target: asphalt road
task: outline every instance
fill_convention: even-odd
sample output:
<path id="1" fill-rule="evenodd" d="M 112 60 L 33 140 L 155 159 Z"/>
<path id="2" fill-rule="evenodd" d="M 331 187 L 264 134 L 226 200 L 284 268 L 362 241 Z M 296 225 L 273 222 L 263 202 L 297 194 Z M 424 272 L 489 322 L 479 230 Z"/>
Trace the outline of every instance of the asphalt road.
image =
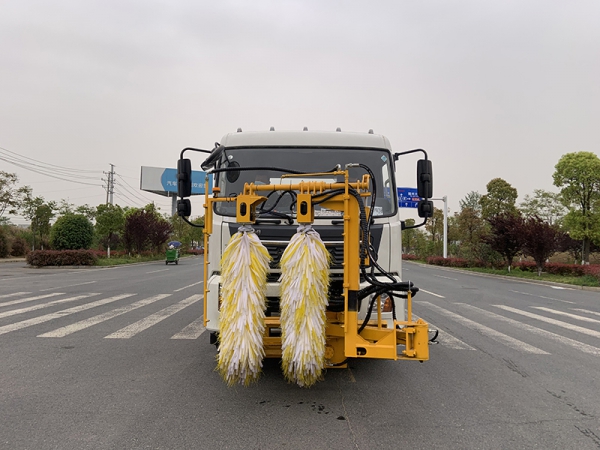
<path id="1" fill-rule="evenodd" d="M 201 258 L 189 258 L 174 266 L 158 262 L 107 269 L 28 269 L 19 264 L 0 264 L 0 449 L 398 449 L 599 449 L 600 441 L 600 293 L 519 282 L 406 263 L 404 276 L 423 289 L 415 298 L 414 312 L 440 330 L 439 343 L 430 345 L 431 360 L 425 363 L 364 360 L 352 361 L 349 369 L 329 370 L 324 380 L 308 390 L 284 382 L 277 361 L 266 361 L 261 381 L 249 387 L 227 388 L 215 371 L 215 351 L 202 327 Z"/>

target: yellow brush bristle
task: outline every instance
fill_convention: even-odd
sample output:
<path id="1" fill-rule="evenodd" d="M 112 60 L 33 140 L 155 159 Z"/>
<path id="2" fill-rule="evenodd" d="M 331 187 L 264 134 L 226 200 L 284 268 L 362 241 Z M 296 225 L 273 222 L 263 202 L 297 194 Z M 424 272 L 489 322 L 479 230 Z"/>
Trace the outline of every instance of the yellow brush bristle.
<path id="1" fill-rule="evenodd" d="M 263 334 L 266 303 L 266 282 L 270 258 L 267 250 L 256 235 L 251 227 L 240 227 L 240 231 L 232 236 L 221 259 L 221 276 L 223 281 L 221 289 L 219 352 L 217 359 L 217 368 L 226 383 L 230 386 L 237 383 L 247 385 L 258 379 L 261 371 L 264 354 Z"/>
<path id="2" fill-rule="evenodd" d="M 309 226 L 300 226 L 297 233 L 293 236 L 281 259 L 281 302 L 280 300 L 282 339 L 282 367 L 286 379 L 303 387 L 309 387 L 321 378 L 325 363 L 326 325 L 326 312 L 329 281 L 329 262 L 330 256 L 318 233 Z"/>

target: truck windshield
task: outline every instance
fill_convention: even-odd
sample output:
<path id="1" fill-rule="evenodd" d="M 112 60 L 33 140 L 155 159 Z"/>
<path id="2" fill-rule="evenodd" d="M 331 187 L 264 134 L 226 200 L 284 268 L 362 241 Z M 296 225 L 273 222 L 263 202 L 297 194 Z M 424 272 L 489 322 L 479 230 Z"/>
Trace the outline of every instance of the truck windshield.
<path id="1" fill-rule="evenodd" d="M 391 154 L 385 149 L 308 148 L 256 148 L 229 148 L 224 151 L 219 167 L 235 166 L 264 168 L 260 170 L 241 170 L 238 178 L 226 172 L 219 173 L 217 184 L 225 196 L 237 195 L 243 191 L 244 183 L 267 184 L 288 184 L 290 179 L 280 179 L 283 172 L 265 168 L 280 168 L 309 173 L 332 171 L 339 163 L 343 170 L 347 163 L 361 163 L 368 166 L 374 174 L 377 194 L 373 212 L 374 216 L 389 216 L 395 214 L 397 206 Z M 295 206 L 292 195 L 276 192 L 269 194 L 269 200 L 256 209 L 260 216 L 270 210 L 289 215 L 295 215 Z M 215 213 L 235 217 L 235 204 L 231 202 L 216 202 Z M 328 210 L 317 205 L 315 209 L 315 217 L 338 216 L 342 213 Z M 350 181 L 360 180 L 366 172 L 362 167 L 350 168 Z M 305 179 L 343 182 L 343 176 L 332 177 L 313 178 L 307 177 Z M 365 203 L 368 207 L 371 200 L 365 199 Z M 295 177 L 294 182 L 299 181 Z"/>

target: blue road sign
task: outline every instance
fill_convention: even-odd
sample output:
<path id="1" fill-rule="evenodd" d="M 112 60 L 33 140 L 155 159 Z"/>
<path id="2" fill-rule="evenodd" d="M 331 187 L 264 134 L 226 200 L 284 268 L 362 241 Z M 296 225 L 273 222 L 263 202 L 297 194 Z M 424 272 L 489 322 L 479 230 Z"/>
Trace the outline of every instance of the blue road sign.
<path id="1" fill-rule="evenodd" d="M 399 207 L 404 208 L 417 208 L 418 204 L 421 199 L 418 195 L 418 191 L 417 188 L 399 187 L 397 189 L 398 195 L 398 199 Z"/>
<path id="2" fill-rule="evenodd" d="M 177 169 L 166 168 L 161 177 L 161 182 L 163 189 L 167 192 L 177 192 Z M 205 185 L 206 173 L 202 171 L 192 171 L 192 195 L 205 194 Z M 209 177 L 209 193 L 212 193 L 212 173 Z"/>

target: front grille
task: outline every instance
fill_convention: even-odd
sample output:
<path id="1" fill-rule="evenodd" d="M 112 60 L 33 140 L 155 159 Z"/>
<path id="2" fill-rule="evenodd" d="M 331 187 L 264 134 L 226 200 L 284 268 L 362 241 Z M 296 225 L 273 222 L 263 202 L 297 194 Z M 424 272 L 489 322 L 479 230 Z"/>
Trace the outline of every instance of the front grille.
<path id="1" fill-rule="evenodd" d="M 343 246 L 343 241 L 338 243 L 324 243 L 330 255 L 330 269 L 341 269 L 343 266 L 344 251 Z M 287 246 L 288 242 L 276 243 L 272 243 L 268 242 L 264 244 L 268 251 L 272 259 L 270 265 L 272 269 L 279 267 L 282 256 Z"/>

